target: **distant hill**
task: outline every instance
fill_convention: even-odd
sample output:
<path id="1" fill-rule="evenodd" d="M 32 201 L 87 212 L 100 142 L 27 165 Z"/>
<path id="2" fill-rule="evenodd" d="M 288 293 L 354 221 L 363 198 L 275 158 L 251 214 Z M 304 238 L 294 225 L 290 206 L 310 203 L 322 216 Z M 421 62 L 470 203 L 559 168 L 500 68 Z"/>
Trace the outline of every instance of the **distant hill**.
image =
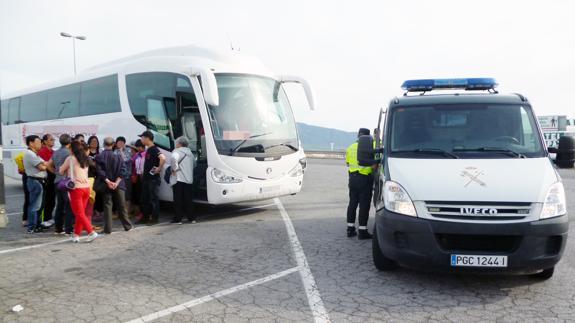
<path id="1" fill-rule="evenodd" d="M 348 132 L 340 130 L 310 125 L 302 123 L 297 123 L 298 130 L 300 139 L 302 143 L 304 150 L 315 151 L 313 150 L 326 151 L 331 151 L 331 143 L 334 143 L 334 150 L 344 150 L 352 143 L 356 140 L 357 136 L 356 132 Z"/>

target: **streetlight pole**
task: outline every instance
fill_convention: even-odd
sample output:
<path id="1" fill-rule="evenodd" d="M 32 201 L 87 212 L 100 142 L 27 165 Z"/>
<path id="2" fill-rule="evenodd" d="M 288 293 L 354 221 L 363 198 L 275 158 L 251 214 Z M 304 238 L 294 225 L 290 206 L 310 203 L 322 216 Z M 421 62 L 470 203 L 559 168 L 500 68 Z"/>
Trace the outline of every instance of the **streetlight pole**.
<path id="1" fill-rule="evenodd" d="M 63 37 L 68 38 L 72 38 L 73 46 L 73 53 L 74 71 L 74 75 L 78 74 L 77 73 L 76 68 L 76 60 L 75 45 L 75 41 L 76 39 L 80 40 L 84 40 L 88 39 L 84 36 L 75 36 L 68 33 L 62 32 L 59 34 Z"/>

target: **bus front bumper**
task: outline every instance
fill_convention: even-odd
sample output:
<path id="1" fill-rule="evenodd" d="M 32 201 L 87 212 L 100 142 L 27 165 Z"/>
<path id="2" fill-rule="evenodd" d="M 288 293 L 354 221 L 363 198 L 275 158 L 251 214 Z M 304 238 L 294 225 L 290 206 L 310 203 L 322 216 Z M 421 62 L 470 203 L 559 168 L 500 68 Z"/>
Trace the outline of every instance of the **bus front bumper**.
<path id="1" fill-rule="evenodd" d="M 277 197 L 295 194 L 300 192 L 303 182 L 303 175 L 293 177 L 288 175 L 276 180 L 268 180 L 270 181 L 245 179 L 239 183 L 216 183 L 211 176 L 207 176 L 208 203 L 213 205 L 265 200 Z"/>

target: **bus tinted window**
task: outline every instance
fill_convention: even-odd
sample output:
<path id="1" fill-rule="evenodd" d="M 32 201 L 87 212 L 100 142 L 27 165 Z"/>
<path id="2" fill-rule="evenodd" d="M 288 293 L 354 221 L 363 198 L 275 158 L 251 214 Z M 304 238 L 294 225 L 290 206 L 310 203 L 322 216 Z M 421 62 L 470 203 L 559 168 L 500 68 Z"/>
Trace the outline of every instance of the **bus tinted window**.
<path id="1" fill-rule="evenodd" d="M 136 119 L 141 120 L 146 116 L 146 99 L 150 97 L 158 97 L 175 99 L 177 89 L 191 91 L 191 86 L 187 80 L 174 73 L 158 72 L 142 73 L 127 75 L 126 78 L 127 91 L 131 110 Z M 168 111 L 170 116 L 175 115 L 175 111 Z"/>
<path id="2" fill-rule="evenodd" d="M 8 109 L 8 113 L 7 124 L 13 124 L 20 120 L 20 104 L 21 98 L 19 97 L 17 98 L 13 98 L 9 100 Z"/>
<path id="3" fill-rule="evenodd" d="M 8 100 L 3 100 L 1 101 L 0 102 L 0 108 L 1 114 L 0 116 L 2 124 L 7 124 L 8 120 Z"/>
<path id="4" fill-rule="evenodd" d="M 87 81 L 81 83 L 80 110 L 80 115 L 93 115 L 107 113 L 117 112 L 121 111 L 119 99 L 118 80 L 117 75 L 114 75 Z"/>
<path id="5" fill-rule="evenodd" d="M 47 119 L 58 119 L 62 118 L 75 117 L 80 115 L 80 108 L 79 104 L 80 98 L 80 84 L 74 84 L 65 86 L 53 89 L 48 91 L 47 115 Z"/>
<path id="6" fill-rule="evenodd" d="M 46 91 L 29 94 L 22 96 L 20 107 L 20 120 L 17 120 L 17 122 L 22 123 L 45 120 L 46 114 Z"/>

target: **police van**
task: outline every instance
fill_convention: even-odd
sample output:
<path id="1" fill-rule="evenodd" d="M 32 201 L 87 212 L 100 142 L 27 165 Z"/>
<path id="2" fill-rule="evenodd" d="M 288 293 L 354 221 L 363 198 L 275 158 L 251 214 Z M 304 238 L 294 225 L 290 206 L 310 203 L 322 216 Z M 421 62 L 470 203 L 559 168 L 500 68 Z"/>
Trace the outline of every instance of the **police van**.
<path id="1" fill-rule="evenodd" d="M 551 277 L 566 245 L 568 222 L 564 189 L 561 179 L 550 159 L 538 122 L 527 98 L 519 94 L 501 94 L 496 90 L 497 82 L 489 77 L 468 79 L 438 79 L 405 81 L 402 87 L 405 91 L 404 95 L 392 100 L 387 111 L 381 111 L 376 141 L 385 148 L 375 185 L 374 203 L 377 209 L 373 243 L 373 261 L 379 270 L 390 270 L 398 266 L 434 271 L 526 274 L 546 279 Z"/>

